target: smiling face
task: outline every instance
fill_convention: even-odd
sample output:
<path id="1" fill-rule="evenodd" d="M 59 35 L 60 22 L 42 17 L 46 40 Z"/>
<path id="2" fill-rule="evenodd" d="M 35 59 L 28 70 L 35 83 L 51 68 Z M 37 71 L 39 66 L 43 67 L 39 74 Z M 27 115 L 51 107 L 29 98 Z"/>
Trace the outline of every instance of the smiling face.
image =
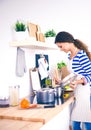
<path id="1" fill-rule="evenodd" d="M 72 43 L 66 42 L 62 42 L 60 43 L 56 43 L 56 45 L 61 49 L 59 50 L 66 52 L 64 53 L 68 53 L 71 49 L 71 47 Z"/>

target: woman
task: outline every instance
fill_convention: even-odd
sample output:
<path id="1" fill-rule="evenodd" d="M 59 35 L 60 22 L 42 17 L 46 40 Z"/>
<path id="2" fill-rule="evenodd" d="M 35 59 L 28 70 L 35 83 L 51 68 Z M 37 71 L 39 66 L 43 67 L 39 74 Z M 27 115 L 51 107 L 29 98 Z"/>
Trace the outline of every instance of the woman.
<path id="1" fill-rule="evenodd" d="M 55 42 L 60 49 L 62 51 L 63 51 L 68 54 L 68 56 L 69 64 L 68 64 L 70 72 L 75 73 L 78 75 L 76 80 L 70 83 L 70 87 L 74 89 L 74 93 L 75 99 L 71 115 L 72 125 L 72 130 L 81 130 L 80 126 L 82 121 L 84 124 L 86 130 L 91 130 L 91 98 L 91 58 L 90 54 L 86 45 L 79 40 L 74 38 L 70 33 L 63 31 L 61 32 L 60 32 L 56 35 Z"/>

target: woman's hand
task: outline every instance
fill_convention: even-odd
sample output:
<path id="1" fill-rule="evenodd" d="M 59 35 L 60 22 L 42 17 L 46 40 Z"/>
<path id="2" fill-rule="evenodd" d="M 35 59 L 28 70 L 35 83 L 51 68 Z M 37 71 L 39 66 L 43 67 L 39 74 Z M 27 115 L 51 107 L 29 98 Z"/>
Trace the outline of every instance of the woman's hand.
<path id="1" fill-rule="evenodd" d="M 82 78 L 81 79 L 70 82 L 70 87 L 74 89 L 74 87 L 75 89 L 78 84 L 82 84 L 82 85 L 86 84 L 86 79 Z"/>
<path id="2" fill-rule="evenodd" d="M 73 89 L 75 89 L 78 83 L 76 82 L 78 81 L 72 81 L 74 82 L 70 82 L 70 87 Z"/>
<path id="3" fill-rule="evenodd" d="M 61 82 L 62 81 L 57 78 L 55 77 L 54 76 L 55 84 L 60 84 Z"/>

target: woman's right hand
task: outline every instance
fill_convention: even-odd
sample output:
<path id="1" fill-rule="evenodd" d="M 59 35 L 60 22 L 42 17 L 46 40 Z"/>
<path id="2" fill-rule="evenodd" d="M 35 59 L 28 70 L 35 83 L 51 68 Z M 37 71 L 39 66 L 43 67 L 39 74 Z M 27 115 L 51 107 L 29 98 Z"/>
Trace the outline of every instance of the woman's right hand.
<path id="1" fill-rule="evenodd" d="M 57 78 L 55 77 L 54 76 L 55 84 L 60 84 L 61 82 L 62 81 Z"/>

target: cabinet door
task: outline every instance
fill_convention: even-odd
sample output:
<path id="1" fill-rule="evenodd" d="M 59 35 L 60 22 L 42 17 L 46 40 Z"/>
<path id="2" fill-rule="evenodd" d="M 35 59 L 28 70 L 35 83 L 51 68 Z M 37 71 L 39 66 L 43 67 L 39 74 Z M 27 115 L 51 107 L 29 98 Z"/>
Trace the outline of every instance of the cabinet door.
<path id="1" fill-rule="evenodd" d="M 41 126 L 40 130 L 49 130 L 47 129 L 54 130 L 69 130 L 70 118 L 70 105 L 66 107 L 65 107 L 62 111 L 51 120 L 42 127 Z"/>

